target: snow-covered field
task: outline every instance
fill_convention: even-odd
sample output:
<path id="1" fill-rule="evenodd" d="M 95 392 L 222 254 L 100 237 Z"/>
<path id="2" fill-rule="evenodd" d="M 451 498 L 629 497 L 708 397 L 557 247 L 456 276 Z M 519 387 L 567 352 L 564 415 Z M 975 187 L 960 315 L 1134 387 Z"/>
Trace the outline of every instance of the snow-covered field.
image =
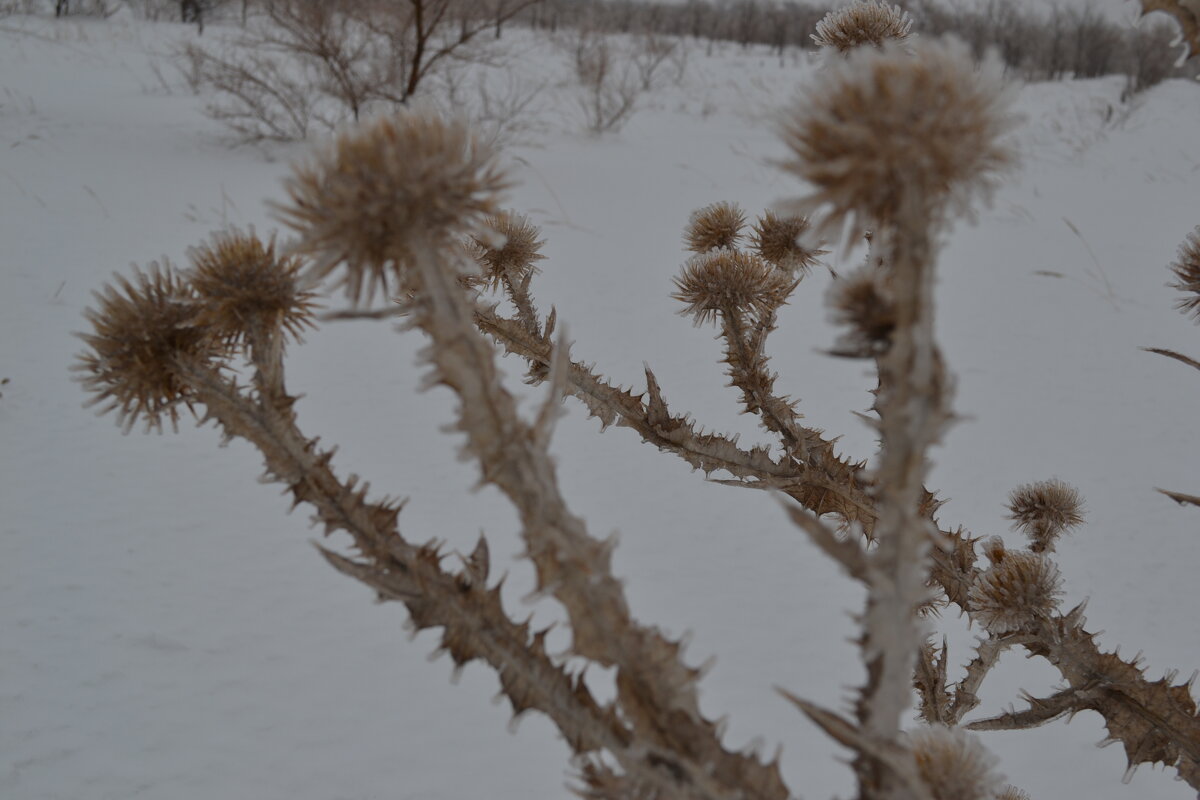
<path id="1" fill-rule="evenodd" d="M 260 460 L 246 445 L 219 448 L 215 431 L 184 426 L 179 434 L 122 436 L 111 418 L 95 418 L 69 373 L 91 292 L 132 261 L 184 260 L 185 249 L 225 225 L 274 227 L 263 201 L 280 197 L 280 180 L 309 147 L 232 148 L 155 51 L 188 32 L 175 26 L 0 18 L 0 348 L 0 630 L 0 797 L 18 800 L 117 798 L 324 800 L 567 797 L 567 750 L 544 719 L 523 719 L 513 735 L 492 673 L 473 665 L 452 684 L 448 661 L 428 662 L 433 637 L 407 638 L 402 607 L 373 605 L 370 591 L 330 570 L 306 541 L 319 535 L 274 487 L 259 485 Z M 941 519 L 981 534 L 1008 533 L 1002 502 L 1015 484 L 1056 476 L 1078 486 L 1087 500 L 1088 524 L 1059 548 L 1069 604 L 1089 597 L 1089 620 L 1105 645 L 1143 652 L 1151 674 L 1200 668 L 1200 516 L 1152 490 L 1200 491 L 1197 373 L 1137 348 L 1158 345 L 1200 355 L 1200 330 L 1173 310 L 1165 265 L 1200 217 L 1200 85 L 1172 81 L 1122 105 L 1120 79 L 1024 87 L 1023 165 L 975 227 L 957 225 L 942 254 L 939 334 L 957 381 L 958 424 L 938 451 L 931 484 L 950 500 Z M 713 428 L 761 438 L 721 376 L 718 344 L 675 314 L 671 280 L 683 259 L 679 233 L 692 208 L 732 199 L 752 214 L 803 189 L 770 166 L 780 151 L 769 118 L 814 71 L 806 59 L 693 47 L 683 81 L 653 91 L 619 135 L 585 136 L 565 107 L 543 109 L 537 136 L 509 149 L 513 207 L 531 215 L 549 241 L 536 288 L 542 306 L 556 305 L 581 357 L 623 384 L 640 386 L 643 360 L 655 369 L 668 400 Z M 555 440 L 565 495 L 596 533 L 621 532 L 615 563 L 639 618 L 691 636 L 690 660 L 718 659 L 701 687 L 707 713 L 728 716 L 730 746 L 782 747 L 786 779 L 806 799 L 849 793 L 852 781 L 834 746 L 776 694 L 775 686 L 836 706 L 860 678 L 851 637 L 859 592 L 788 523 L 771 497 L 713 484 L 619 428 L 603 433 L 572 403 Z M 416 340 L 379 323 L 329 323 L 291 352 L 289 382 L 306 395 L 298 410 L 305 431 L 341 445 L 336 464 L 411 500 L 400 520 L 408 539 L 440 538 L 466 553 L 482 529 L 512 574 L 506 586 L 512 608 L 531 586 L 510 510 L 492 490 L 469 494 L 475 467 L 455 461 L 445 392 L 417 393 Z M 1192 794 L 1169 773 L 1143 768 L 1124 786 L 1121 748 L 1094 749 L 1104 732 L 1096 715 L 1031 731 L 986 736 L 1010 780 L 1037 798 L 1180 800 Z M 829 275 L 817 269 L 785 312 L 771 349 L 781 391 L 800 397 L 809 423 L 843 435 L 845 453 L 869 455 L 872 435 L 850 412 L 866 408 L 872 383 L 863 364 L 822 356 L 835 335 L 821 306 Z M 1047 665 L 1012 654 L 986 682 L 980 714 L 1001 710 L 1023 689 L 1046 694 L 1057 677 Z M 526 63 L 551 76 L 563 73 L 562 53 L 523 38 Z M 972 634 L 950 615 L 952 664 L 965 663 Z M 540 398 L 518 381 L 522 365 L 506 361 L 515 389 Z M 549 621 L 556 611 L 545 602 L 528 610 Z"/>

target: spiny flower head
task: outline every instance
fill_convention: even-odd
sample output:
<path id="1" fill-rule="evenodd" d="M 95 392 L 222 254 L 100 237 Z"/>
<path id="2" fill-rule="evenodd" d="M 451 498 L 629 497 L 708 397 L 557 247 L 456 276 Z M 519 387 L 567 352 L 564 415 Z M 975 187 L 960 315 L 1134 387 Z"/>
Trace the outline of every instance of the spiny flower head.
<path id="1" fill-rule="evenodd" d="M 991 564 L 997 564 L 1001 562 L 1007 554 L 1007 549 L 1001 537 L 997 536 L 991 536 L 981 542 L 981 551 L 988 559 Z"/>
<path id="2" fill-rule="evenodd" d="M 725 248 L 734 248 L 738 245 L 745 222 L 744 213 L 735 203 L 719 202 L 694 211 L 691 215 L 685 233 L 685 244 L 688 250 L 699 253 Z"/>
<path id="3" fill-rule="evenodd" d="M 1023 551 L 1008 551 L 991 567 L 979 575 L 969 594 L 969 601 L 974 612 L 974 619 L 978 620 L 988 632 L 997 635 L 1019 630 L 1047 618 L 1057 607 L 1062 594 L 1060 573 L 1056 565 L 1045 555 Z"/>
<path id="4" fill-rule="evenodd" d="M 719 249 L 694 256 L 686 262 L 680 275 L 673 280 L 679 290 L 671 296 L 687 305 L 681 313 L 694 315 L 697 326 L 716 319 L 719 314 L 750 314 L 759 316 L 773 311 L 785 302 L 797 283 L 791 276 L 768 263 L 755 254 L 729 249 Z"/>
<path id="5" fill-rule="evenodd" d="M 333 147 L 317 162 L 296 168 L 286 185 L 291 204 L 278 207 L 281 220 L 301 234 L 298 249 L 316 258 L 307 277 L 320 280 L 344 265 L 340 282 L 353 302 L 369 301 L 378 288 L 389 294 L 403 283 L 405 262 L 416 248 L 438 247 L 470 229 L 485 215 L 497 213 L 497 194 L 509 185 L 494 162 L 494 152 L 474 137 L 464 123 L 425 113 L 408 112 L 380 119 L 340 136 Z"/>
<path id="6" fill-rule="evenodd" d="M 196 321 L 232 342 L 242 341 L 249 331 L 260 326 L 268 330 L 279 330 L 297 340 L 302 330 L 313 326 L 314 294 L 299 290 L 298 277 L 302 262 L 297 257 L 277 255 L 274 238 L 265 243 L 251 232 L 245 233 L 235 229 L 214 235 L 208 242 L 191 249 L 189 253 L 192 264 L 191 283 L 202 305 Z"/>
<path id="7" fill-rule="evenodd" d="M 852 272 L 839 277 L 831 285 L 828 298 L 833 321 L 847 329 L 839 339 L 836 351 L 839 355 L 867 358 L 878 356 L 889 348 L 892 333 L 897 323 L 895 302 L 883 271 L 869 263 Z"/>
<path id="8" fill-rule="evenodd" d="M 894 44 L 856 50 L 827 70 L 782 120 L 781 133 L 792 155 L 780 165 L 815 188 L 812 193 L 796 202 L 794 210 L 804 213 L 823 207 L 828 213 L 822 227 L 826 233 L 852 222 L 855 230 L 895 221 L 902 211 L 916 219 L 942 221 L 948 211 L 967 212 L 975 194 L 990 195 L 998 173 L 1014 161 L 1014 152 L 1002 139 L 1015 120 L 1008 112 L 1010 98 L 999 63 L 991 59 L 977 66 L 965 45 L 953 40 L 921 42 L 910 52 Z"/>
<path id="9" fill-rule="evenodd" d="M 179 405 L 190 405 L 192 393 L 175 368 L 179 360 L 211 363 L 227 355 L 223 344 L 203 326 L 196 323 L 197 307 L 196 295 L 180 274 L 164 261 L 164 265 L 151 264 L 146 273 L 135 267 L 133 281 L 119 275 L 100 293 L 93 294 L 98 304 L 83 313 L 92 326 L 92 332 L 78 334 L 90 349 L 80 354 L 73 369 L 81 374 L 79 380 L 92 397 L 86 405 L 105 404 L 99 413 L 117 412 L 118 422 L 127 433 L 140 419 L 148 430 L 161 430 L 164 417 L 177 429 Z"/>
<path id="10" fill-rule="evenodd" d="M 1031 800 L 1030 795 L 1024 791 L 1012 785 L 1006 785 L 996 797 L 996 800 Z"/>
<path id="11" fill-rule="evenodd" d="M 1176 261 L 1170 265 L 1176 281 L 1168 285 L 1185 295 L 1176 301 L 1176 307 L 1184 313 L 1194 318 L 1200 324 L 1200 224 L 1187 237 L 1179 248 Z"/>
<path id="12" fill-rule="evenodd" d="M 1030 549 L 1035 552 L 1054 552 L 1055 541 L 1066 531 L 1083 523 L 1082 499 L 1077 489 L 1060 480 L 1053 479 L 1019 486 L 1009 494 L 1008 507 L 1015 528 L 1024 532 L 1031 541 Z"/>
<path id="13" fill-rule="evenodd" d="M 494 289 L 498 287 L 506 276 L 515 283 L 519 284 L 531 273 L 536 272 L 535 262 L 546 258 L 539 251 L 545 240 L 539 239 L 540 231 L 527 217 L 510 211 L 505 211 L 484 219 L 485 232 L 470 236 L 467 241 L 468 250 L 483 270 L 483 280 Z"/>
<path id="14" fill-rule="evenodd" d="M 807 218 L 796 215 L 780 215 L 768 210 L 758 220 L 752 229 L 752 246 L 763 259 L 781 269 L 800 276 L 805 275 L 823 251 L 808 249 L 801 245 L 800 240 L 811 227 Z"/>
<path id="15" fill-rule="evenodd" d="M 816 32 L 811 38 L 821 47 L 831 48 L 843 53 L 863 45 L 878 47 L 889 41 L 904 41 L 909 38 L 913 20 L 904 10 L 881 0 L 857 0 L 849 5 L 829 12 L 816 24 Z"/>
<path id="16" fill-rule="evenodd" d="M 935 800 L 993 800 L 1004 778 L 995 771 L 998 761 L 975 736 L 959 728 L 933 724 L 908 733 L 907 740 L 920 774 Z"/>

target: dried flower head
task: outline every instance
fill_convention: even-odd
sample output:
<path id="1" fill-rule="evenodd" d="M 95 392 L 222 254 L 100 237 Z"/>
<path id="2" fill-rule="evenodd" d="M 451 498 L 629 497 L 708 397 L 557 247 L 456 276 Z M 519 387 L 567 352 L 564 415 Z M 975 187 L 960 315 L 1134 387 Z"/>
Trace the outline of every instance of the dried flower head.
<path id="1" fill-rule="evenodd" d="M 98 305 L 83 312 L 94 332 L 78 334 L 90 349 L 80 354 L 73 369 L 81 374 L 79 379 L 92 397 L 86 406 L 105 404 L 98 413 L 117 412 L 118 422 L 126 433 L 141 419 L 147 430 L 161 430 L 164 417 L 177 429 L 179 405 L 190 405 L 191 390 L 179 377 L 176 365 L 180 360 L 211 362 L 226 355 L 222 343 L 196 322 L 197 306 L 195 294 L 179 274 L 166 262 L 162 267 L 152 263 L 145 274 L 135 266 L 133 281 L 119 275 L 100 293 L 94 293 Z"/>
<path id="2" fill-rule="evenodd" d="M 304 328 L 313 326 L 314 294 L 298 289 L 298 276 L 302 263 L 297 257 L 277 255 L 274 238 L 265 243 L 251 232 L 247 233 L 236 230 L 215 234 L 208 242 L 191 249 L 189 253 L 192 264 L 191 283 L 202 305 L 196 322 L 209 327 L 215 334 L 234 342 L 240 341 L 255 327 L 279 331 L 297 340 Z"/>
<path id="3" fill-rule="evenodd" d="M 1026 792 L 1012 785 L 1006 785 L 996 796 L 996 800 L 1031 800 L 1030 795 Z"/>
<path id="4" fill-rule="evenodd" d="M 1053 479 L 1019 486 L 1010 493 L 1008 500 L 1010 519 L 1014 520 L 1014 528 L 1023 531 L 1031 541 L 1030 549 L 1035 552 L 1054 552 L 1055 541 L 1066 531 L 1081 524 L 1083 520 L 1082 500 L 1078 490 L 1063 481 Z"/>
<path id="5" fill-rule="evenodd" d="M 468 250 L 483 271 L 483 280 L 494 289 L 498 287 L 505 276 L 518 284 L 530 274 L 536 272 L 535 262 L 546 258 L 539 251 L 545 240 L 538 239 L 541 231 L 524 216 L 513 212 L 505 211 L 485 219 L 486 232 L 470 236 L 467 241 Z"/>
<path id="6" fill-rule="evenodd" d="M 835 49 L 839 52 L 844 53 L 863 45 L 878 47 L 889 41 L 904 41 L 909 38 L 913 20 L 905 10 L 881 0 L 857 0 L 849 5 L 829 12 L 816 24 L 816 33 L 811 36 L 818 46 Z"/>
<path id="7" fill-rule="evenodd" d="M 768 210 L 761 216 L 753 227 L 752 244 L 756 252 L 765 260 L 779 268 L 800 276 L 805 275 L 823 251 L 809 249 L 800 244 L 801 239 L 811 226 L 806 217 L 794 215 L 779 215 Z"/>
<path id="8" fill-rule="evenodd" d="M 834 352 L 845 357 L 871 358 L 886 352 L 897 320 L 895 304 L 885 272 L 868 264 L 839 278 L 831 284 L 828 297 L 834 323 L 848 329 L 840 336 Z"/>
<path id="9" fill-rule="evenodd" d="M 383 118 L 340 136 L 331 150 L 313 164 L 297 167 L 286 184 L 291 204 L 278 207 L 280 219 L 302 235 L 298 248 L 316 257 L 308 277 L 320 280 L 342 265 L 346 268 L 340 280 L 353 303 L 371 299 L 378 288 L 389 294 L 402 283 L 404 262 L 415 248 L 439 246 L 473 227 L 480 217 L 497 212 L 497 194 L 509 185 L 494 162 L 494 152 L 474 137 L 464 123 L 424 113 L 408 112 Z"/>
<path id="10" fill-rule="evenodd" d="M 1168 285 L 1185 295 L 1176 301 L 1176 307 L 1185 314 L 1193 317 L 1200 324 L 1200 225 L 1198 225 L 1186 238 L 1179 248 L 1177 258 L 1169 267 L 1177 280 Z"/>
<path id="11" fill-rule="evenodd" d="M 1003 779 L 995 770 L 998 760 L 975 736 L 959 728 L 940 725 L 932 725 L 907 733 L 907 741 L 917 763 L 919 773 L 929 788 L 934 800 L 992 800 L 999 789 Z"/>
<path id="12" fill-rule="evenodd" d="M 1024 628 L 1048 617 L 1057 606 L 1061 597 L 1061 576 L 1057 567 L 1047 556 L 1023 551 L 1008 551 L 1001 560 L 979 576 L 969 592 L 969 601 L 975 613 L 975 617 L 989 633 L 998 635 Z"/>
<path id="13" fill-rule="evenodd" d="M 981 542 L 981 550 L 992 565 L 998 564 L 1003 561 L 1007 553 L 1006 547 L 1001 537 L 997 536 L 991 536 Z"/>
<path id="14" fill-rule="evenodd" d="M 736 247 L 741 237 L 741 232 L 745 223 L 744 213 L 735 203 L 719 202 L 694 211 L 689 220 L 685 233 L 685 242 L 687 249 L 697 253 L 704 253 L 716 249 Z"/>
<path id="15" fill-rule="evenodd" d="M 698 254 L 687 261 L 680 275 L 673 280 L 679 290 L 671 296 L 687 305 L 681 313 L 694 315 L 697 325 L 716 320 L 718 314 L 749 314 L 760 315 L 773 311 L 785 302 L 798 283 L 785 272 L 774 267 L 755 254 L 727 249 Z"/>
<path id="16" fill-rule="evenodd" d="M 828 213 L 822 226 L 826 233 L 852 223 L 854 230 L 871 227 L 871 222 L 893 223 L 902 211 L 921 220 L 942 221 L 948 211 L 967 212 L 975 194 L 989 195 L 998 173 L 1014 161 L 1014 151 L 1001 139 L 1015 121 L 1007 110 L 1010 99 L 999 63 L 991 59 L 978 66 L 965 46 L 954 40 L 921 42 L 911 53 L 895 45 L 857 50 L 831 67 L 782 120 L 781 133 L 793 156 L 780 166 L 815 187 L 813 193 L 797 202 L 794 209 L 803 213 L 825 206 Z"/>

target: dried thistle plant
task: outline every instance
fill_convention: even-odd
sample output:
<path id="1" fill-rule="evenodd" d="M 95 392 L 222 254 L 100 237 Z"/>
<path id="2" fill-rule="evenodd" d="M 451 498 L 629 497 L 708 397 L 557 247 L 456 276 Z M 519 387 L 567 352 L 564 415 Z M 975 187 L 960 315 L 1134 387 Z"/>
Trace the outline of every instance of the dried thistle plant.
<path id="1" fill-rule="evenodd" d="M 1015 527 L 1025 533 L 1031 541 L 1030 549 L 1035 553 L 1054 552 L 1056 540 L 1069 530 L 1082 524 L 1083 520 L 1082 500 L 1078 490 L 1062 481 L 1056 479 L 1019 486 L 1009 494 L 1008 507 Z"/>
<path id="2" fill-rule="evenodd" d="M 811 226 L 807 218 L 794 215 L 782 215 L 768 210 L 756 222 L 752 229 L 752 247 L 764 260 L 798 277 L 804 277 L 825 251 L 809 249 L 801 243 Z"/>
<path id="3" fill-rule="evenodd" d="M 536 262 L 545 258 L 540 251 L 544 241 L 539 238 L 540 233 L 527 217 L 510 211 L 505 211 L 482 220 L 487 231 L 471 235 L 467 241 L 469 252 L 482 269 L 482 277 L 486 285 L 495 290 L 506 284 L 519 285 L 536 272 Z"/>
<path id="4" fill-rule="evenodd" d="M 404 284 L 405 264 L 413 248 L 471 230 L 480 219 L 498 212 L 497 196 L 507 185 L 490 148 L 474 136 L 464 122 L 411 112 L 379 119 L 364 128 L 341 136 L 324 157 L 297 169 L 286 185 L 291 202 L 277 207 L 281 221 L 302 234 L 297 250 L 313 257 L 305 278 L 319 281 L 344 266 L 340 283 L 353 303 L 370 302 L 377 290 L 391 294 Z"/>
<path id="5" fill-rule="evenodd" d="M 84 313 L 93 331 L 79 335 L 89 347 L 74 367 L 86 391 L 92 395 L 88 405 L 104 404 L 99 413 L 116 412 L 119 425 L 127 432 L 140 421 L 147 430 L 161 431 L 165 419 L 177 430 L 180 406 L 191 407 L 195 393 L 176 369 L 180 359 L 215 364 L 228 354 L 222 339 L 196 322 L 197 305 L 195 292 L 168 261 L 160 265 L 152 262 L 145 273 L 135 267 L 132 281 L 116 274 L 113 285 L 94 295 L 98 304 Z"/>
<path id="6" fill-rule="evenodd" d="M 921 776 L 929 787 L 934 800 L 994 800 L 1004 779 L 995 770 L 998 760 L 982 744 L 977 737 L 961 729 L 942 725 L 934 725 L 914 730 L 906 737 Z"/>
<path id="7" fill-rule="evenodd" d="M 728 249 L 719 249 L 696 255 L 687 262 L 680 276 L 674 279 L 677 290 L 672 296 L 687 306 L 680 313 L 693 316 L 697 325 L 713 322 L 720 315 L 736 316 L 745 314 L 758 315 L 769 314 L 785 302 L 797 283 L 790 276 L 754 254 Z"/>
<path id="8" fill-rule="evenodd" d="M 302 261 L 296 257 L 277 254 L 274 239 L 264 242 L 253 234 L 234 230 L 214 235 L 209 242 L 193 248 L 189 253 L 192 266 L 189 279 L 197 298 L 196 324 L 233 343 L 244 340 L 251 329 L 278 331 L 286 338 L 298 340 L 303 330 L 314 326 L 315 293 L 299 289 Z"/>
<path id="9" fill-rule="evenodd" d="M 1111 737 L 1122 742 L 1130 763 L 1162 762 L 1200 790 L 1200 717 L 1188 684 L 1148 680 L 1138 663 L 1101 651 L 1079 608 L 1060 612 L 1062 575 L 1047 555 L 1062 532 L 1083 520 L 1076 491 L 1055 481 L 1018 488 L 1009 509 L 1033 542 L 1026 551 L 936 521 L 940 500 L 924 486 L 929 452 L 950 419 L 950 379 L 933 335 L 933 273 L 938 231 L 1010 163 L 1004 90 L 988 66 L 976 71 L 959 45 L 924 43 L 907 53 L 893 46 L 854 52 L 793 112 L 783 133 L 794 155 L 787 168 L 817 187 L 805 206 L 823 207 L 813 227 L 870 223 L 872 252 L 865 267 L 837 282 L 829 299 L 857 354 L 873 359 L 879 381 L 874 408 L 881 449 L 871 466 L 836 453 L 835 439 L 802 424 L 797 402 L 776 393 L 765 350 L 777 317 L 814 255 L 797 241 L 808 220 L 764 214 L 743 250 L 744 214 L 721 202 L 696 212 L 684 235 L 691 251 L 673 294 L 698 324 L 718 322 L 725 364 L 745 410 L 758 416 L 772 441 L 748 448 L 671 408 L 649 367 L 644 392 L 629 391 L 572 357 L 532 299 L 541 235 L 525 217 L 498 209 L 506 181 L 494 158 L 462 125 L 415 112 L 349 132 L 322 158 L 296 171 L 279 214 L 301 237 L 295 253 L 284 256 L 249 234 L 224 233 L 193 250 L 190 272 L 154 267 L 99 293 L 78 365 L 84 389 L 127 429 L 139 420 L 154 429 L 189 405 L 262 452 L 269 479 L 279 482 L 327 528 L 350 534 L 355 553 L 320 552 L 334 568 L 407 608 L 416 629 L 437 628 L 456 666 L 478 659 L 494 669 L 515 716 L 534 709 L 553 720 L 576 756 L 583 795 L 601 800 L 791 800 L 777 763 L 730 750 L 698 704 L 699 670 L 684 662 L 681 645 L 635 617 L 612 566 L 611 543 L 594 538 L 561 494 L 549 445 L 560 397 L 571 394 L 604 424 L 635 430 L 643 440 L 726 483 L 785 495 L 790 518 L 868 594 L 859 644 L 866 675 L 850 718 L 785 693 L 819 727 L 853 753 L 860 800 L 1022 800 L 1024 792 L 1001 784 L 992 756 L 965 731 L 1029 727 L 1086 709 L 1102 714 Z M 336 474 L 332 453 L 301 430 L 284 377 L 283 342 L 313 323 L 313 283 L 330 277 L 358 305 L 378 292 L 404 291 L 411 321 L 430 341 L 422 353 L 432 383 L 448 387 L 459 398 L 455 428 L 484 477 L 514 504 L 540 597 L 562 605 L 572 639 L 566 655 L 547 652 L 544 633 L 514 620 L 502 604 L 485 538 L 455 572 L 435 545 L 415 546 L 399 530 L 400 503 L 370 497 L 365 482 Z M 1065 688 L 1022 711 L 968 722 L 982 682 L 1007 650 L 1018 647 L 1045 659 L 1061 673 Z M 934 603 L 956 607 L 985 631 L 957 683 L 951 683 L 949 647 L 930 642 L 920 614 Z M 549 398 L 533 420 L 523 419 L 496 366 L 497 346 L 530 362 L 530 381 L 549 383 Z M 602 702 L 566 658 L 613 670 L 616 695 Z M 240 386 L 225 365 L 240 353 L 256 368 L 253 386 Z M 503 290 L 517 310 L 510 316 L 480 298 L 480 289 Z M 915 685 L 923 725 L 904 731 Z"/>
<path id="10" fill-rule="evenodd" d="M 792 155 L 779 166 L 814 186 L 814 191 L 794 204 L 802 214 L 824 209 L 823 232 L 836 231 L 850 223 L 850 236 L 877 223 L 895 222 L 902 209 L 940 222 L 949 214 L 966 214 L 977 196 L 989 197 L 1001 173 L 1014 163 L 1014 152 L 1004 136 L 1016 122 L 1008 110 L 1012 95 L 997 61 L 976 64 L 964 44 L 950 40 L 921 42 L 910 51 L 895 45 L 856 51 L 829 68 L 817 85 L 807 90 L 781 122 L 780 132 Z"/>
<path id="11" fill-rule="evenodd" d="M 991 634 L 1003 634 L 1021 630 L 1047 620 L 1057 608 L 1062 594 L 1062 578 L 1057 566 L 1044 555 L 1010 550 L 989 569 L 979 575 L 969 595 L 974 618 Z"/>
<path id="12" fill-rule="evenodd" d="M 868 264 L 834 280 L 830 287 L 828 304 L 832 310 L 832 321 L 846 329 L 832 352 L 838 356 L 858 358 L 876 358 L 887 350 L 897 323 L 897 312 L 894 299 L 888 285 L 889 279 L 885 272 Z"/>
<path id="13" fill-rule="evenodd" d="M 736 248 L 740 241 L 745 223 L 745 213 L 734 203 L 720 202 L 695 211 L 692 215 L 685 233 L 685 242 L 687 249 L 699 254 L 715 250 Z"/>
<path id="14" fill-rule="evenodd" d="M 844 53 L 865 45 L 878 48 L 889 42 L 904 42 L 909 38 L 912 26 L 912 19 L 906 11 L 883 0 L 855 0 L 848 5 L 830 12 L 817 23 L 815 32 L 811 37 L 818 46 Z"/>
<path id="15" fill-rule="evenodd" d="M 1186 238 L 1179 248 L 1177 258 L 1170 266 L 1175 280 L 1169 285 L 1184 295 L 1176 301 L 1176 307 L 1184 313 L 1192 317 L 1196 322 L 1200 324 L 1200 225 L 1198 225 Z"/>
<path id="16" fill-rule="evenodd" d="M 1030 795 L 1024 791 L 1016 787 L 1010 785 L 1004 787 L 1004 789 L 996 795 L 996 800 L 1031 800 Z"/>

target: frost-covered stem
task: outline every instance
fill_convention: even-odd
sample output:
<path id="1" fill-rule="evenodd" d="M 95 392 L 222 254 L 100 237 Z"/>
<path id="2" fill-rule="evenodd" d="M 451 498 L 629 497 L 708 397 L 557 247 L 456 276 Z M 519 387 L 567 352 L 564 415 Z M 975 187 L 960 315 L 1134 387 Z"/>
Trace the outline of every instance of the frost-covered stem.
<path id="1" fill-rule="evenodd" d="M 859 722 L 865 734 L 878 741 L 900 743 L 901 717 L 910 706 L 914 665 L 924 638 L 916 611 L 929 594 L 925 583 L 931 566 L 929 550 L 934 527 L 922 508 L 928 449 L 938 438 L 946 419 L 945 379 L 933 331 L 933 246 L 923 203 L 911 202 L 901 204 L 901 216 L 884 230 L 896 307 L 896 325 L 888 351 L 878 359 L 880 386 L 877 402 L 882 450 L 873 488 L 879 514 L 875 532 L 879 547 L 869 556 L 867 606 L 863 618 L 862 650 L 869 677 L 858 703 Z M 866 758 L 857 762 L 863 798 L 897 798 L 907 796 L 893 777 Z"/>
<path id="2" fill-rule="evenodd" d="M 964 678 L 955 685 L 949 713 L 951 725 L 960 723 L 965 715 L 979 705 L 978 691 L 990 670 L 998 663 L 1000 656 L 1014 644 L 1019 642 L 1021 637 L 1014 635 L 1000 637 L 990 636 L 978 642 L 975 656 L 966 668 Z"/>
<path id="3" fill-rule="evenodd" d="M 334 568 L 374 588 L 385 599 L 404 602 L 418 628 L 443 627 L 442 644 L 459 664 L 479 658 L 494 668 L 516 713 L 535 708 L 552 719 L 576 753 L 607 750 L 632 778 L 665 794 L 675 789 L 676 780 L 651 758 L 613 711 L 599 705 L 582 682 L 553 663 L 527 624 L 514 622 L 501 607 L 499 588 L 487 587 L 487 570 L 455 574 L 442 569 L 437 551 L 412 545 L 401 536 L 396 525 L 397 505 L 368 503 L 364 485 L 338 480 L 330 465 L 330 453 L 322 451 L 298 429 L 292 417 L 275 412 L 274 404 L 257 403 L 205 364 L 180 359 L 174 366 L 194 390 L 210 417 L 218 421 L 227 435 L 246 439 L 262 452 L 270 478 L 289 486 L 297 502 L 310 503 L 328 530 L 342 530 L 350 535 L 363 560 L 352 560 L 322 548 L 321 552 Z"/>
<path id="4" fill-rule="evenodd" d="M 413 246 L 411 261 L 418 287 L 412 320 L 432 339 L 426 355 L 434 370 L 433 379 L 451 388 L 460 399 L 458 428 L 467 436 L 466 448 L 481 464 L 484 480 L 497 486 L 510 499 L 520 516 L 527 554 L 536 568 L 538 590 L 558 598 L 570 617 L 573 654 L 616 668 L 618 704 L 642 744 L 651 749 L 678 781 L 680 792 L 713 800 L 747 796 L 778 800 L 788 796 L 775 766 L 723 750 L 715 726 L 701 716 L 694 686 L 699 673 L 681 663 L 679 644 L 665 639 L 656 629 L 640 626 L 632 619 L 621 584 L 610 572 L 611 545 L 590 537 L 582 520 L 570 512 L 557 486 L 556 472 L 544 438 L 517 415 L 514 398 L 501 386 L 493 347 L 476 328 L 476 308 L 460 287 L 450 252 L 428 241 Z"/>
<path id="5" fill-rule="evenodd" d="M 250 327 L 247 336 L 250 359 L 255 368 L 254 383 L 264 400 L 269 399 L 277 410 L 290 415 L 293 399 L 287 396 L 284 379 L 284 341 L 282 332 L 278 327 L 256 320 Z"/>
<path id="6" fill-rule="evenodd" d="M 753 337 L 746 327 L 743 311 L 734 308 L 721 311 L 722 334 L 727 344 L 727 359 L 730 377 L 734 385 L 743 392 L 743 402 L 748 412 L 758 414 L 765 428 L 779 435 L 788 453 L 803 461 L 807 457 L 805 436 L 797 420 L 797 415 L 790 403 L 774 393 L 774 377 L 766 367 L 766 359 L 762 353 L 767 333 L 773 325 L 773 313 L 757 325 Z"/>
<path id="7" fill-rule="evenodd" d="M 706 473 L 721 469 L 741 479 L 736 485 L 753 488 L 782 490 L 817 514 L 838 513 L 846 522 L 859 522 L 865 530 L 872 530 L 875 518 L 875 502 L 864 481 L 856 478 L 862 468 L 835 455 L 832 441 L 824 439 L 816 429 L 800 428 L 808 443 L 809 460 L 804 466 L 787 457 L 776 462 L 764 448 L 742 449 L 727 435 L 701 433 L 698 424 L 681 415 L 673 415 L 652 391 L 649 401 L 619 388 L 580 361 L 570 361 L 567 390 L 585 405 L 606 426 L 614 424 L 635 430 L 644 441 L 673 454 Z M 532 338 L 518 322 L 497 315 L 491 308 L 476 308 L 476 322 L 479 329 L 497 341 L 507 352 L 527 358 L 532 365 L 550 367 L 554 347 L 546 337 Z"/>
<path id="8" fill-rule="evenodd" d="M 1148 680 L 1138 659 L 1123 660 L 1117 653 L 1102 652 L 1095 641 L 1095 634 L 1085 630 L 1082 606 L 1064 615 L 1048 618 L 1029 630 L 1020 643 L 1032 655 L 1041 656 L 1058 669 L 1067 688 L 1050 698 L 1030 698 L 1030 709 L 969 723 L 966 727 L 975 730 L 1027 729 L 1061 716 L 1092 710 L 1103 716 L 1110 741 L 1119 741 L 1124 745 L 1130 774 L 1139 763 L 1161 763 L 1176 770 L 1178 778 L 1200 792 L 1200 712 L 1190 690 L 1194 679 L 1174 684 L 1174 671 L 1155 681 Z"/>
<path id="9" fill-rule="evenodd" d="M 542 332 L 538 313 L 529 290 L 528 279 L 520 282 L 514 280 L 511 274 L 506 271 L 502 278 L 506 292 L 517 312 L 517 318 L 532 336 L 540 336 Z"/>

